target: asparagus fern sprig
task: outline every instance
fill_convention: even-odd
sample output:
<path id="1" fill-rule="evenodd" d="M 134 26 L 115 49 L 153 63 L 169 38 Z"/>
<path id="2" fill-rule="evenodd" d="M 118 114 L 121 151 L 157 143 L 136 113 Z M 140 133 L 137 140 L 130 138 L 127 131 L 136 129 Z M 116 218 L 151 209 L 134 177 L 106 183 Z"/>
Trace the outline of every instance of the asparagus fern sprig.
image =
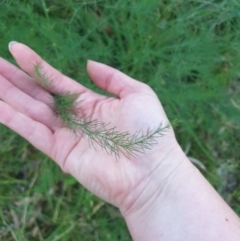
<path id="1" fill-rule="evenodd" d="M 48 90 L 50 87 L 53 81 L 52 80 L 47 74 L 44 70 L 42 65 L 40 64 L 42 63 L 37 62 L 34 66 L 34 78 L 35 82 L 42 86 L 44 88 Z"/>
<path id="2" fill-rule="evenodd" d="M 95 144 L 97 144 L 109 154 L 119 158 L 121 153 L 127 157 L 136 157 L 138 153 L 144 153 L 146 149 L 150 149 L 153 145 L 157 144 L 156 137 L 162 137 L 169 128 L 169 124 L 163 127 L 161 123 L 155 130 L 148 129 L 145 134 L 143 131 L 139 131 L 133 134 L 126 132 L 119 132 L 116 127 L 109 127 L 111 123 L 105 123 L 96 119 L 92 119 L 91 116 L 86 117 L 85 115 L 81 115 L 81 109 L 79 105 L 82 101 L 77 101 L 79 94 L 74 92 L 63 91 L 59 94 L 53 94 L 54 104 L 54 110 L 56 114 L 62 122 L 62 124 L 77 136 L 84 134 L 88 137 L 90 147 L 95 148 Z M 51 87 L 52 81 L 44 70 L 41 64 L 38 63 L 34 65 L 35 81 L 47 90 Z"/>

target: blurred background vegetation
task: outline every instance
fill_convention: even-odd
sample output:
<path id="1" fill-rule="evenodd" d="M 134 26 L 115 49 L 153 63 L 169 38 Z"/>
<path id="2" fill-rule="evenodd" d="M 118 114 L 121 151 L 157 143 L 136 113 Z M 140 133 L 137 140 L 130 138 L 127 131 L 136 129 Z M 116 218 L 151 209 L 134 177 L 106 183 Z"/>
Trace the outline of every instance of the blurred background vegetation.
<path id="1" fill-rule="evenodd" d="M 240 6 L 240 1 L 232 0 L 191 0 L 61 0 L 28 0 L 0 0 L 0 56 L 14 63 L 7 49 L 8 41 L 15 40 L 26 44 L 37 52 L 54 67 L 97 92 L 104 93 L 93 85 L 86 74 L 85 68 L 87 59 L 99 61 L 110 65 L 151 86 L 158 95 L 170 120 L 179 119 L 180 123 L 176 130 L 177 138 L 185 152 L 233 209 L 240 215 Z M 73 179 L 64 173 L 49 159 L 13 132 L 0 125 L 0 240 L 8 241 L 39 240 L 51 241 L 64 240 L 68 241 L 131 240 L 124 222 L 117 209 L 103 202 L 84 189 Z"/>

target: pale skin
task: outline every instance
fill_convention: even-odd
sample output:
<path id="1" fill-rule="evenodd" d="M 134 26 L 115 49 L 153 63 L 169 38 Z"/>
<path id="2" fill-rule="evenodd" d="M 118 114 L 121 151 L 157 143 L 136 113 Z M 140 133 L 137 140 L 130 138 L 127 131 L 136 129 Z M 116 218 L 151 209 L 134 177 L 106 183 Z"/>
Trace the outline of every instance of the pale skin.
<path id="1" fill-rule="evenodd" d="M 53 111 L 53 102 L 49 93 L 33 81 L 35 63 L 41 63 L 44 69 L 52 78 L 53 82 L 50 88 L 51 93 L 57 93 L 62 89 L 80 93 L 80 98 L 85 100 L 82 104 L 84 114 L 89 115 L 93 114 L 93 118 L 109 123 L 117 127 L 119 131 L 127 131 L 134 133 L 140 129 L 144 130 L 156 128 L 159 123 L 168 124 L 168 119 L 157 97 L 150 87 L 110 67 L 100 63 L 89 61 L 87 65 L 87 71 L 91 79 L 98 87 L 116 96 L 110 98 L 97 94 L 61 73 L 46 63 L 43 59 L 27 46 L 16 42 L 10 44 L 10 51 L 20 68 L 15 67 L 4 59 L 0 59 L 0 122 L 21 135 L 34 146 L 54 160 L 63 170 L 73 176 L 90 191 L 104 200 L 119 208 L 128 226 L 130 233 L 134 241 L 148 241 L 152 240 L 169 241 L 181 240 L 192 241 L 213 241 L 240 240 L 240 219 L 222 199 L 193 165 L 189 161 L 177 142 L 172 128 L 162 137 L 158 139 L 158 144 L 137 157 L 128 159 L 122 155 L 117 161 L 100 148 L 90 148 L 87 138 L 81 136 L 77 138 L 64 128 Z"/>

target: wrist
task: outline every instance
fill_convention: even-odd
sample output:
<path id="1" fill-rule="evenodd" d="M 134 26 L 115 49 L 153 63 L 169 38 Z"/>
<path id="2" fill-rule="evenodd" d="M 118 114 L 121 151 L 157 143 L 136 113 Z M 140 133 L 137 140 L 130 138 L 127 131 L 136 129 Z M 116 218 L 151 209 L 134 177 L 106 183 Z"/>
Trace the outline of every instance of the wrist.
<path id="1" fill-rule="evenodd" d="M 185 174 L 182 173 L 192 172 L 192 165 L 181 148 L 177 143 L 173 150 L 161 160 L 158 160 L 160 155 L 158 152 L 155 152 L 150 156 L 145 157 L 144 160 L 139 160 L 142 162 L 151 163 L 155 162 L 156 163 L 149 174 L 135 186 L 129 194 L 125 198 L 121 204 L 120 209 L 122 215 L 126 218 L 134 213 L 138 212 L 143 209 L 153 205 L 155 201 L 159 202 L 167 196 L 175 187 L 179 183 L 180 179 L 184 178 Z"/>
<path id="2" fill-rule="evenodd" d="M 196 171 L 195 167 L 190 162 L 178 144 L 173 151 L 165 159 L 161 160 L 154 170 L 137 186 L 134 189 L 127 197 L 120 208 L 120 210 L 129 228 L 131 234 L 134 240 L 159 240 L 159 235 L 160 229 L 154 226 L 158 225 L 165 220 L 161 220 L 166 211 L 166 207 L 176 191 L 192 172 Z M 150 157 L 154 159 L 147 160 L 145 161 L 153 162 L 156 157 L 157 159 L 159 155 L 157 152 Z"/>

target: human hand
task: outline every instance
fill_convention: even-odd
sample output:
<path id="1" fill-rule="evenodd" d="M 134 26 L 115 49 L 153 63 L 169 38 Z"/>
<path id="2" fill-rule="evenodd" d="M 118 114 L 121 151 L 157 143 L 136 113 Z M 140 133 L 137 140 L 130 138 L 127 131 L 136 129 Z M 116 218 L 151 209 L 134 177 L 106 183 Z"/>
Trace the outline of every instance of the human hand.
<path id="1" fill-rule="evenodd" d="M 117 161 L 98 146 L 89 149 L 88 139 L 81 136 L 76 137 L 60 123 L 58 118 L 54 113 L 52 95 L 33 81 L 34 69 L 34 64 L 40 63 L 53 81 L 50 89 L 50 93 L 58 93 L 61 89 L 80 93 L 80 100 L 85 100 L 81 105 L 83 114 L 106 123 L 110 123 L 120 131 L 127 131 L 134 133 L 139 130 L 153 129 L 161 123 L 168 123 L 167 118 L 161 105 L 153 91 L 146 85 L 135 80 L 112 68 L 102 64 L 90 61 L 87 66 L 88 74 L 97 86 L 117 96 L 113 99 L 97 94 L 71 79 L 63 75 L 44 61 L 35 53 L 25 45 L 18 43 L 11 44 L 10 50 L 22 70 L 12 65 L 3 59 L 0 59 L 0 122 L 20 134 L 36 147 L 50 157 L 66 172 L 70 173 L 83 185 L 92 192 L 106 201 L 119 207 L 126 221 L 133 239 L 138 241 L 157 240 L 239 240 L 240 232 L 239 219 L 189 161 L 179 146 L 171 129 L 162 137 L 158 139 L 158 144 L 144 154 L 140 154 L 137 158 L 127 158 L 123 156 Z"/>
<path id="2" fill-rule="evenodd" d="M 149 189 L 142 199 L 140 203 L 144 203 L 146 199 L 156 191 L 149 187 L 149 182 L 160 170 L 161 176 L 157 175 L 160 183 L 176 165 L 173 160 L 179 153 L 180 149 L 177 143 L 172 128 L 164 136 L 158 139 L 158 144 L 154 146 L 152 150 L 147 150 L 145 154 L 141 154 L 136 158 L 127 159 L 124 155 L 117 161 L 98 146 L 94 148 L 89 147 L 88 138 L 80 136 L 76 137 L 59 123 L 58 117 L 54 113 L 52 95 L 34 82 L 34 64 L 40 63 L 53 81 L 49 91 L 55 93 L 62 89 L 80 93 L 80 100 L 84 99 L 81 105 L 85 114 L 106 123 L 110 122 L 112 126 L 116 126 L 119 131 L 127 131 L 134 133 L 139 130 L 155 129 L 160 123 L 167 124 L 168 120 L 157 97 L 150 87 L 129 77 L 122 73 L 108 66 L 92 61 L 88 62 L 87 69 L 89 75 L 93 82 L 102 89 L 117 96 L 110 98 L 97 94 L 59 72 L 44 61 L 33 51 L 25 45 L 18 43 L 11 43 L 10 51 L 22 70 L 14 66 L 3 59 L 0 59 L 0 110 L 0 122 L 7 126 L 21 135 L 37 148 L 49 156 L 61 167 L 63 171 L 71 174 L 84 186 L 99 197 L 125 211 L 139 198 L 140 193 Z"/>

